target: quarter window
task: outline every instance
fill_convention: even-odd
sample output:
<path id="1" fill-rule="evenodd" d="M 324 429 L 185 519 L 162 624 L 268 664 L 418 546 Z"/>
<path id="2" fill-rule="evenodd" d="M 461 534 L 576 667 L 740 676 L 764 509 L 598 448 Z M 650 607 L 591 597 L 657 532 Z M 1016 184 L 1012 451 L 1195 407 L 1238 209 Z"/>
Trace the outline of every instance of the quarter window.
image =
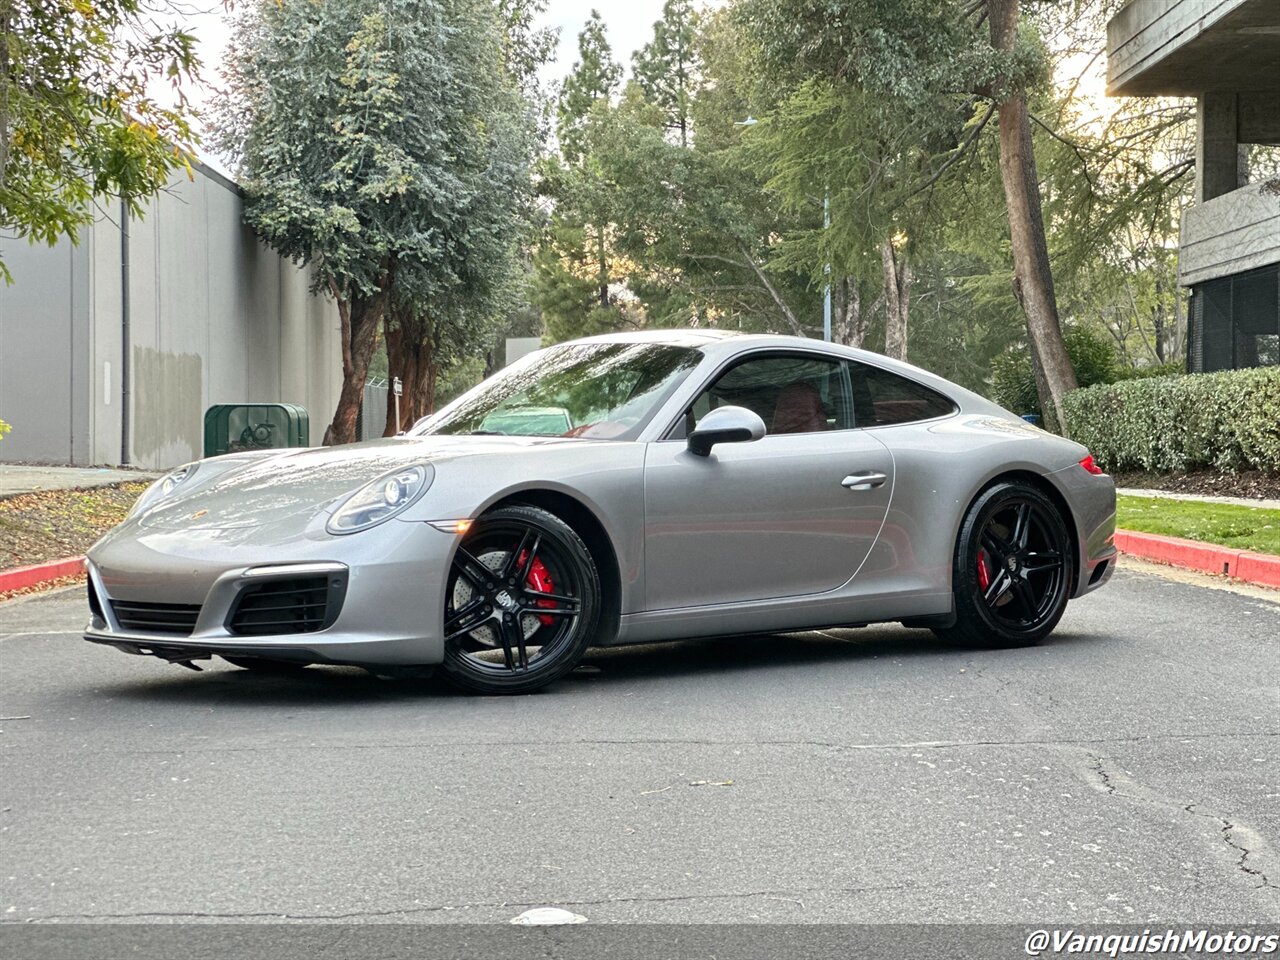
<path id="1" fill-rule="evenodd" d="M 877 367 L 851 361 L 850 367 L 856 425 L 862 427 L 901 424 L 931 419 L 952 414 L 955 410 L 954 403 L 940 394 L 913 381 Z"/>

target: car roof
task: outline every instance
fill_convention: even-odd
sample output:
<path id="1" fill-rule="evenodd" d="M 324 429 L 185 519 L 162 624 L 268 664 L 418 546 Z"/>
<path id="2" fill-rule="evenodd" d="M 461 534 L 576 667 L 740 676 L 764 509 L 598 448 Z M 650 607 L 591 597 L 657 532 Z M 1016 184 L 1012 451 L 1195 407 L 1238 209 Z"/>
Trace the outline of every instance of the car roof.
<path id="1" fill-rule="evenodd" d="M 679 328 L 666 329 L 643 330 L 604 334 L 567 341 L 575 343 L 652 343 L 688 347 L 698 347 L 732 338 L 751 336 L 740 331 L 715 329 Z"/>

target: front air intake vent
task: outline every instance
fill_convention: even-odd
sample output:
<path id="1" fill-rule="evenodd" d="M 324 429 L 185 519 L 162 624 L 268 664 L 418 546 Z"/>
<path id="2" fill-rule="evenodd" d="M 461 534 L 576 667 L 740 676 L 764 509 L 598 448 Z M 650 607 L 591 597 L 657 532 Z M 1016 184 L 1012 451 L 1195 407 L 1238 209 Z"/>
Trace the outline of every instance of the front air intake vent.
<path id="1" fill-rule="evenodd" d="M 88 578 L 87 583 L 88 603 L 90 610 L 92 616 L 96 622 L 105 623 L 105 618 L 99 597 L 93 582 L 92 578 Z"/>
<path id="2" fill-rule="evenodd" d="M 201 609 L 200 605 L 170 604 L 112 600 L 111 606 L 116 620 L 122 629 L 129 632 L 164 634 L 188 637 L 194 629 Z"/>
<path id="3" fill-rule="evenodd" d="M 268 580 L 245 587 L 239 596 L 228 620 L 228 631 L 237 635 L 278 635 L 317 632 L 332 624 L 340 608 L 345 577 L 317 576 Z"/>

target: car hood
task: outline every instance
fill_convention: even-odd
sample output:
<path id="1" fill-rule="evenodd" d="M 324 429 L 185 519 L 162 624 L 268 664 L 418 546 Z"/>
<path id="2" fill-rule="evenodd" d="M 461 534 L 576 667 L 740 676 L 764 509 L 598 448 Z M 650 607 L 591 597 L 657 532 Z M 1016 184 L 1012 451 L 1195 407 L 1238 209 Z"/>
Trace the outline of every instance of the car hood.
<path id="1" fill-rule="evenodd" d="M 360 487 L 395 469 L 412 464 L 425 464 L 430 471 L 445 461 L 482 456 L 501 458 L 506 472 L 511 470 L 511 455 L 537 453 L 570 445 L 605 442 L 543 437 L 431 436 L 423 437 L 399 437 L 332 447 L 297 449 L 250 457 L 234 455 L 201 461 L 195 474 L 181 492 L 145 512 L 137 520 L 140 526 L 176 529 L 222 529 L 319 518 Z"/>

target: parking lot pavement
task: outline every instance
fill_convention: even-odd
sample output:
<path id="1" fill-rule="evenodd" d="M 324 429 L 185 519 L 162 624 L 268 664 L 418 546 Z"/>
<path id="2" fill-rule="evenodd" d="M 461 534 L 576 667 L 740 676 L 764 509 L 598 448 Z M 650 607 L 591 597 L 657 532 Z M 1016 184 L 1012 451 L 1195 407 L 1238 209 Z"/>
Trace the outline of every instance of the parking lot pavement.
<path id="1" fill-rule="evenodd" d="M 1057 634 L 1040 648 L 966 652 L 897 626 L 599 651 L 572 677 L 541 694 L 518 698 L 466 698 L 435 682 L 380 681 L 355 670 L 313 668 L 298 677 L 261 678 L 217 661 L 202 674 L 81 642 L 82 596 L 65 591 L 0 607 L 0 920 L 112 919 L 505 921 L 531 906 L 564 906 L 594 921 L 1258 922 L 1280 920 L 1280 605 L 1260 593 L 1246 596 L 1127 568 L 1105 590 L 1072 604 Z"/>

